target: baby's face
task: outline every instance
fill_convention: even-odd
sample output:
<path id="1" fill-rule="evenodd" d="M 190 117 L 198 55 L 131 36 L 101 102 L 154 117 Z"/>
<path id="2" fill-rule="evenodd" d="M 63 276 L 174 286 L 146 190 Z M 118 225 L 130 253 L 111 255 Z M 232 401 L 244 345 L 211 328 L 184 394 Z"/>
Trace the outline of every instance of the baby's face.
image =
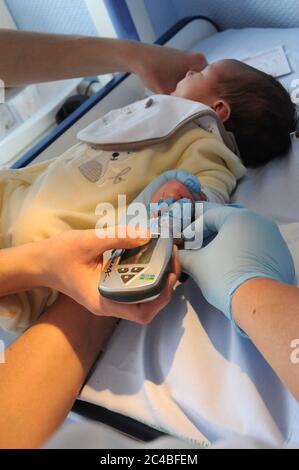
<path id="1" fill-rule="evenodd" d="M 225 122 L 229 119 L 231 112 L 230 104 L 225 100 L 220 97 L 219 86 L 224 78 L 237 77 L 239 72 L 239 62 L 226 59 L 211 64 L 205 67 L 201 72 L 191 71 L 187 72 L 185 78 L 178 83 L 176 89 L 171 95 L 195 101 L 205 104 L 214 110 L 222 122 Z"/>
<path id="2" fill-rule="evenodd" d="M 218 99 L 217 94 L 217 86 L 220 82 L 222 77 L 229 72 L 229 60 L 222 60 L 208 65 L 201 72 L 191 71 L 193 70 L 188 71 L 184 79 L 181 80 L 177 85 L 176 89 L 171 95 L 200 102 L 212 107 L 213 103 Z"/>

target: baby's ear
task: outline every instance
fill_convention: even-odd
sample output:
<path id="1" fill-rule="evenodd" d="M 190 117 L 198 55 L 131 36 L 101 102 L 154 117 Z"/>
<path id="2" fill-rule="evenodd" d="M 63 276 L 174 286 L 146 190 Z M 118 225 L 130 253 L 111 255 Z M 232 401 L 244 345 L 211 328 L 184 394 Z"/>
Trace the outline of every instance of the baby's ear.
<path id="1" fill-rule="evenodd" d="M 231 113 L 231 108 L 228 102 L 224 100 L 219 100 L 214 103 L 213 108 L 216 112 L 218 116 L 223 123 L 227 121 L 230 117 Z"/>

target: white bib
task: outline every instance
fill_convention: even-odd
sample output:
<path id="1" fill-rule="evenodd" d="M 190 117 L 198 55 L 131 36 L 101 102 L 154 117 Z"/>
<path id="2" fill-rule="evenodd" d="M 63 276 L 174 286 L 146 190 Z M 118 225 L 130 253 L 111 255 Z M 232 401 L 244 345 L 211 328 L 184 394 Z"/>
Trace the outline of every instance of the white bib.
<path id="1" fill-rule="evenodd" d="M 214 110 L 204 104 L 182 98 L 166 95 L 152 95 L 154 96 L 133 103 L 125 107 L 110 112 L 79 132 L 77 136 L 79 140 L 95 146 L 100 149 L 107 150 L 128 150 L 141 149 L 164 141 L 171 137 L 185 125 L 193 122 L 200 127 L 218 136 L 230 150 L 238 154 L 237 146 L 233 135 L 225 130 L 224 126 Z"/>

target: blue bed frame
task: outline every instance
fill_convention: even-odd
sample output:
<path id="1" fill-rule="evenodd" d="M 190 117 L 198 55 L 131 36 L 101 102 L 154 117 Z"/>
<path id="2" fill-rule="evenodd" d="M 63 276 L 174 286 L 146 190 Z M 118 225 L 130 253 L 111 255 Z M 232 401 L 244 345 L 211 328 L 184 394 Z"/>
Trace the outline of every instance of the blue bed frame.
<path id="1" fill-rule="evenodd" d="M 110 411 L 97 405 L 77 400 L 74 405 L 72 411 L 86 418 L 103 423 L 137 440 L 147 442 L 155 439 L 166 434 L 126 416 Z M 111 92 L 130 75 L 126 73 L 120 74 L 113 79 L 97 93 L 90 98 L 44 138 L 33 147 L 12 166 L 13 170 L 25 167 L 33 161 L 46 149 L 61 136 L 98 103 Z M 206 20 L 212 24 L 218 32 L 220 29 L 215 22 L 204 16 L 194 16 L 185 18 L 177 23 L 161 37 L 156 42 L 156 44 L 163 45 L 171 39 L 183 28 L 193 21 L 200 19 Z"/>

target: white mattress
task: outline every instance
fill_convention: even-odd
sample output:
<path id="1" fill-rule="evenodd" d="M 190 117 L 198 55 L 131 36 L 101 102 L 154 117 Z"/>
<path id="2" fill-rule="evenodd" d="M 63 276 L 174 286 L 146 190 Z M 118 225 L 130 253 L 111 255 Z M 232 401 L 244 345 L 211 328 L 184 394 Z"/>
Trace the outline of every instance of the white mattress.
<path id="1" fill-rule="evenodd" d="M 83 390 L 81 398 L 163 429 L 175 435 L 200 441 L 207 440 L 213 441 L 237 434 L 247 434 L 275 444 L 287 443 L 299 445 L 299 406 L 281 383 L 250 341 L 239 336 L 225 317 L 206 303 L 190 279 L 186 284 L 177 287 L 172 302 L 150 325 L 143 327 L 125 321 L 121 322 L 106 351 Z M 299 272 L 299 142 L 293 138 L 293 151 L 285 158 L 261 169 L 249 172 L 236 191 L 234 199 L 278 221 L 294 255 L 298 274 Z M 201 41 L 197 49 L 205 52 L 210 61 L 229 57 L 241 59 L 280 45 L 285 47 L 294 74 L 283 79 L 286 87 L 294 76 L 299 77 L 299 29 L 249 29 L 225 31 Z"/>
<path id="2" fill-rule="evenodd" d="M 289 64 L 293 73 L 280 78 L 281 83 L 289 90 L 290 84 L 293 79 L 299 79 L 299 44 L 298 40 L 299 34 L 299 28 L 278 29 L 276 28 L 247 28 L 239 30 L 235 29 L 227 30 L 216 34 L 200 41 L 198 45 L 193 48 L 194 51 L 199 51 L 205 53 L 210 63 L 223 58 L 229 58 L 241 60 L 257 55 L 275 48 L 282 45 L 287 56 Z"/>

